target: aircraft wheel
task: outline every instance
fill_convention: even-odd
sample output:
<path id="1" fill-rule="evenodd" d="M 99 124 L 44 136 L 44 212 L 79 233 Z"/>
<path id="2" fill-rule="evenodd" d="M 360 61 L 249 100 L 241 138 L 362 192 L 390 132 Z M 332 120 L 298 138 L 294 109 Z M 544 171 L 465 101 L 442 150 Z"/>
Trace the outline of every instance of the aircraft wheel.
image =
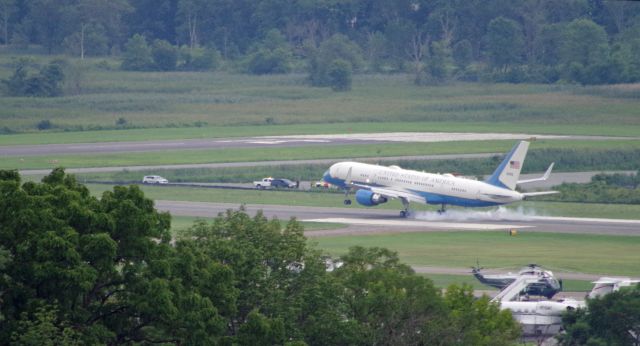
<path id="1" fill-rule="evenodd" d="M 352 201 L 349 199 L 345 199 L 344 202 L 345 205 L 351 205 Z"/>
<path id="2" fill-rule="evenodd" d="M 409 212 L 407 211 L 403 211 L 405 210 L 401 211 L 400 212 L 400 217 L 405 218 L 409 216 Z"/>

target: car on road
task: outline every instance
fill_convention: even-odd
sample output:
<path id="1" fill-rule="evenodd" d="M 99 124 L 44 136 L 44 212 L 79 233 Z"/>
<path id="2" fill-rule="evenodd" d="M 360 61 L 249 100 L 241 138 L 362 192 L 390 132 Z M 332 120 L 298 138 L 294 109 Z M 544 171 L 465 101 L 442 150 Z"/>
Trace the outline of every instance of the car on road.
<path id="1" fill-rule="evenodd" d="M 296 183 L 288 179 L 273 179 L 271 182 L 271 187 L 274 188 L 296 188 Z"/>
<path id="2" fill-rule="evenodd" d="M 168 182 L 168 180 L 160 176 L 156 175 L 148 175 L 143 177 L 142 182 L 144 184 L 167 184 Z"/>

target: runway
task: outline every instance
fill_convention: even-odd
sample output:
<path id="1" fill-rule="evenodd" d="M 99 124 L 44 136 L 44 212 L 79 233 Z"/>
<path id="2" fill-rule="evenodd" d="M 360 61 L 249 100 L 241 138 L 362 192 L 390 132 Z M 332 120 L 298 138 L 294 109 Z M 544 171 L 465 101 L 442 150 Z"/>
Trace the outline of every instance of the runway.
<path id="1" fill-rule="evenodd" d="M 640 236 L 640 220 L 630 220 L 556 217 L 520 214 L 516 211 L 510 211 L 493 213 L 462 210 L 449 211 L 443 215 L 439 215 L 435 212 L 417 212 L 413 218 L 401 218 L 397 211 L 380 209 L 308 207 L 277 205 L 244 205 L 246 212 L 253 216 L 260 210 L 266 217 L 287 220 L 293 217 L 300 221 L 337 223 L 348 225 L 343 229 L 305 232 L 307 236 L 331 236 L 378 233 L 446 231 L 479 231 L 516 230 L 524 232 L 540 232 L 590 234 L 623 235 Z M 230 209 L 239 209 L 239 204 L 156 200 L 156 208 L 163 211 L 169 211 L 172 215 L 206 217 L 213 217 Z"/>
<path id="2" fill-rule="evenodd" d="M 216 149 L 269 147 L 273 148 L 327 145 L 336 145 L 413 142 L 417 143 L 488 140 L 517 140 L 535 137 L 539 139 L 594 140 L 629 139 L 624 137 L 590 136 L 541 135 L 535 134 L 481 133 L 404 132 L 400 133 L 377 133 L 355 134 L 312 135 L 271 136 L 240 138 L 196 139 L 147 141 L 60 144 L 0 146 L 0 156 L 62 155 L 67 154 L 89 154 L 135 152 L 145 152 L 175 150 Z"/>

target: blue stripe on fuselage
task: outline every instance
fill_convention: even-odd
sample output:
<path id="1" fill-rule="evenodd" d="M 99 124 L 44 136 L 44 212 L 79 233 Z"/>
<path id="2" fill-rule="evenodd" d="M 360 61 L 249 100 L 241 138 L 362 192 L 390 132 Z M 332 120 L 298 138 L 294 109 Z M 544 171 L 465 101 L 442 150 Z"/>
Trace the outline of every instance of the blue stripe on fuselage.
<path id="1" fill-rule="evenodd" d="M 439 205 L 443 204 L 448 205 L 453 205 L 465 207 L 483 207 L 500 205 L 501 203 L 464 198 L 432 193 L 412 190 L 413 193 L 422 197 L 426 199 L 427 204 Z"/>
<path id="2" fill-rule="evenodd" d="M 427 204 L 432 204 L 439 205 L 443 204 L 460 206 L 465 207 L 481 207 L 501 205 L 502 203 L 493 202 L 470 199 L 451 196 L 421 191 L 411 190 L 412 193 L 425 198 Z M 340 188 L 346 188 L 345 180 L 331 177 L 328 170 L 326 171 L 323 176 L 324 181 Z"/>

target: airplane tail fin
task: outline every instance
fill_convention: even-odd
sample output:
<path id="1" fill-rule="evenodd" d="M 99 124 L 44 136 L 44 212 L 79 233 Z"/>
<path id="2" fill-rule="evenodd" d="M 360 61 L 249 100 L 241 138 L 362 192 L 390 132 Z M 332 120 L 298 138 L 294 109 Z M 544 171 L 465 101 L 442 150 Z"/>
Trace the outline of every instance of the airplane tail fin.
<path id="1" fill-rule="evenodd" d="M 519 177 L 529 146 L 529 142 L 525 141 L 519 141 L 512 149 L 490 177 L 485 181 L 488 183 L 495 186 L 512 190 L 514 190 L 518 181 Z"/>

